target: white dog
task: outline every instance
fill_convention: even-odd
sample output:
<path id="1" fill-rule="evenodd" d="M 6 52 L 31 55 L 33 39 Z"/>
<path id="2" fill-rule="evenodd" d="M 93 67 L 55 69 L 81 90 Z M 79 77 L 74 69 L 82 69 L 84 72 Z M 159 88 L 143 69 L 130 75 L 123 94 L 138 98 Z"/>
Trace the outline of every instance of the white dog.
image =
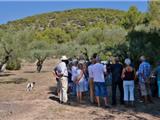
<path id="1" fill-rule="evenodd" d="M 34 86 L 35 86 L 35 82 L 30 82 L 32 83 L 28 83 L 27 86 L 27 91 L 29 91 L 33 90 Z"/>

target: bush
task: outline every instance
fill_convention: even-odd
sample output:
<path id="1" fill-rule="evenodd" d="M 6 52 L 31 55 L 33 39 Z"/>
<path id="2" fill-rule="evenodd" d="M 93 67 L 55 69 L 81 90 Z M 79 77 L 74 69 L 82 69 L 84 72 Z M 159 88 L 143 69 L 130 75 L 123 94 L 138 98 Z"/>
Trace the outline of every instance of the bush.
<path id="1" fill-rule="evenodd" d="M 11 70 L 19 70 L 21 67 L 21 61 L 15 58 L 16 59 L 9 60 L 7 64 L 6 69 Z"/>

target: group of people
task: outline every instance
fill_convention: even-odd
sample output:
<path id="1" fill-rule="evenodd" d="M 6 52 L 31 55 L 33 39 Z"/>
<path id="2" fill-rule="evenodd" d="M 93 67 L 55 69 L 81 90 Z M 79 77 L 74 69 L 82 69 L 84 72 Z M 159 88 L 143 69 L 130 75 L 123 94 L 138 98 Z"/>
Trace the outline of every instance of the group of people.
<path id="1" fill-rule="evenodd" d="M 77 102 L 81 103 L 83 99 L 83 93 L 88 92 L 89 94 L 90 102 L 92 103 L 96 103 L 98 107 L 102 105 L 100 101 L 100 97 L 102 97 L 104 101 L 104 107 L 109 108 L 111 107 L 110 104 L 115 105 L 117 105 L 117 88 L 118 86 L 120 98 L 119 99 L 120 104 L 124 104 L 126 106 L 130 106 L 134 107 L 135 105 L 135 81 L 139 81 L 138 82 L 139 91 L 138 92 L 142 102 L 146 103 L 153 102 L 152 99 L 152 95 L 154 94 L 151 86 L 152 80 L 156 81 L 157 89 L 158 97 L 160 97 L 160 62 L 158 62 L 158 67 L 152 72 L 151 66 L 149 62 L 146 60 L 145 56 L 141 56 L 140 59 L 141 62 L 137 71 L 135 69 L 133 64 L 132 63 L 131 59 L 127 58 L 125 60 L 123 65 L 120 61 L 118 57 L 114 57 L 114 62 L 109 61 L 106 65 L 102 64 L 100 58 L 97 53 L 93 54 L 89 61 L 81 60 L 76 59 L 70 60 L 65 56 L 62 56 L 61 60 L 54 69 L 53 72 L 56 77 L 57 83 L 57 91 L 59 98 L 60 103 L 67 104 L 68 104 L 68 91 L 72 94 L 77 96 Z M 112 103 L 109 102 L 109 98 L 108 97 L 110 93 L 107 89 L 108 86 L 111 86 L 112 99 Z"/>

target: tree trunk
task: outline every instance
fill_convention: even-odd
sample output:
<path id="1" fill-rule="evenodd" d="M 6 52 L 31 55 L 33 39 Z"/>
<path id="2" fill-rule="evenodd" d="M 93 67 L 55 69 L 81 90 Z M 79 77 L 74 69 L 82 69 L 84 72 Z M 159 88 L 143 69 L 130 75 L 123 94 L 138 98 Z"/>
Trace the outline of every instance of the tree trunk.
<path id="1" fill-rule="evenodd" d="M 46 57 L 45 57 L 42 59 L 39 58 L 36 65 L 37 65 L 37 72 L 40 73 L 43 65 L 44 60 L 45 62 Z"/>

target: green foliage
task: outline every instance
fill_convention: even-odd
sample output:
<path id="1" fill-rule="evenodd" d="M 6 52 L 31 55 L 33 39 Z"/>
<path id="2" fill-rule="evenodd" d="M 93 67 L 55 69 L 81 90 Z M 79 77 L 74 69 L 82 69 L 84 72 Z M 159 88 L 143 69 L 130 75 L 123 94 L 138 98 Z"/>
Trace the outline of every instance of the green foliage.
<path id="1" fill-rule="evenodd" d="M 149 14 L 151 26 L 152 25 L 155 27 L 159 27 L 160 25 L 160 1 L 159 0 L 155 1 L 154 0 L 150 0 L 149 3 Z"/>
<path id="2" fill-rule="evenodd" d="M 109 47 L 113 47 L 118 44 L 121 44 L 125 42 L 126 38 L 125 38 L 127 34 L 127 31 L 123 28 L 119 26 L 108 26 L 110 27 L 105 27 L 104 31 L 103 29 L 103 34 L 105 42 L 105 44 Z"/>
<path id="3" fill-rule="evenodd" d="M 52 29 L 59 28 L 65 31 L 65 33 L 67 33 L 74 39 L 77 35 L 80 30 L 84 30 L 87 28 L 96 27 L 96 26 L 100 27 L 101 26 L 102 27 L 107 24 L 107 25 L 112 24 L 119 25 L 120 22 L 123 18 L 125 14 L 125 12 L 123 11 L 107 9 L 76 9 L 72 10 L 68 10 L 63 12 L 54 12 L 38 15 L 33 16 L 18 20 L 10 22 L 5 25 L 0 25 L 0 29 L 1 28 L 4 30 L 10 29 L 11 27 L 16 31 L 22 30 L 26 28 L 26 27 L 30 27 L 34 29 L 37 32 L 41 31 L 45 31 L 47 29 Z M 42 40 L 44 39 L 39 39 Z M 73 33 L 74 31 L 74 35 Z"/>
<path id="4" fill-rule="evenodd" d="M 53 51 L 47 50 L 33 50 L 30 52 L 30 56 L 29 59 L 32 61 L 34 61 L 38 59 L 45 59 L 47 57 L 51 56 L 51 52 Z"/>
<path id="5" fill-rule="evenodd" d="M 7 64 L 7 68 L 11 70 L 15 70 L 20 69 L 21 60 L 20 62 L 19 58 L 24 58 L 26 55 L 28 51 L 27 48 L 27 44 L 33 40 L 33 32 L 32 30 L 27 28 L 27 29 L 20 31 L 16 32 L 11 29 L 9 29 L 1 34 L 0 39 L 1 40 L 0 45 L 2 49 L 1 48 L 0 55 L 0 59 L 4 59 L 6 56 L 7 55 L 6 50 L 9 51 L 11 51 L 12 49 L 11 58 L 9 60 L 9 62 Z M 4 47 L 5 45 L 5 49 Z"/>
<path id="6" fill-rule="evenodd" d="M 84 31 L 79 34 L 76 40 L 77 42 L 78 40 L 79 44 L 84 45 L 82 44 L 87 44 L 94 45 L 98 43 L 96 42 L 103 42 L 104 41 L 103 37 L 103 33 L 101 29 L 99 28 L 95 28 L 91 29 L 89 31 L 85 32 Z"/>
<path id="7" fill-rule="evenodd" d="M 133 30 L 135 26 L 143 22 L 143 16 L 142 15 L 135 6 L 131 6 L 126 14 L 126 15 L 122 21 L 122 25 L 127 29 L 129 29 Z"/>
<path id="8" fill-rule="evenodd" d="M 90 45 L 96 45 L 98 43 L 102 43 L 106 45 L 104 46 L 113 47 L 117 44 L 123 43 L 125 40 L 125 36 L 127 35 L 127 31 L 124 29 L 120 27 L 116 26 L 107 26 L 109 27 L 104 27 L 104 29 L 98 28 L 93 28 L 88 31 L 83 31 L 80 33 L 78 35 L 76 39 L 77 42 L 81 45 L 87 44 Z"/>
<path id="9" fill-rule="evenodd" d="M 43 40 L 51 44 L 55 43 L 59 43 L 59 44 L 67 42 L 71 39 L 69 34 L 68 34 L 63 30 L 60 28 L 47 28 L 46 30 L 42 31 L 36 32 L 35 37 L 35 39 L 39 40 Z"/>
<path id="10" fill-rule="evenodd" d="M 29 49 L 28 55 L 28 59 L 35 61 L 35 60 L 39 59 L 43 59 L 47 57 L 51 56 L 53 51 L 50 49 L 50 46 L 47 42 L 43 41 L 34 41 L 28 45 L 28 51 Z"/>
<path id="11" fill-rule="evenodd" d="M 139 57 L 142 55 L 144 55 L 148 57 L 151 62 L 155 62 L 160 55 L 159 51 L 160 47 L 159 45 L 160 43 L 159 44 L 160 38 L 160 30 L 152 29 L 148 30 L 150 31 L 133 31 L 128 34 L 127 39 L 129 42 L 129 46 L 130 56 L 136 60 L 139 60 Z"/>
<path id="12" fill-rule="evenodd" d="M 18 57 L 12 57 L 8 62 L 6 68 L 6 69 L 11 70 L 19 70 L 21 67 L 21 61 L 16 58 Z"/>
<path id="13" fill-rule="evenodd" d="M 34 41 L 29 44 L 28 45 L 28 49 L 32 51 L 33 50 L 44 50 L 49 48 L 49 44 L 47 42 L 43 41 Z"/>
<path id="14" fill-rule="evenodd" d="M 33 33 L 34 33 L 33 31 L 29 29 L 26 29 L 22 31 L 15 32 L 11 30 L 6 31 L 2 36 L 1 38 L 1 42 L 0 44 L 5 44 L 7 48 L 8 49 L 12 49 L 14 54 L 19 57 L 25 57 L 27 50 L 27 44 L 31 42 L 32 40 L 33 42 Z M 4 52 L 3 48 L 1 52 L 4 53 Z"/>

